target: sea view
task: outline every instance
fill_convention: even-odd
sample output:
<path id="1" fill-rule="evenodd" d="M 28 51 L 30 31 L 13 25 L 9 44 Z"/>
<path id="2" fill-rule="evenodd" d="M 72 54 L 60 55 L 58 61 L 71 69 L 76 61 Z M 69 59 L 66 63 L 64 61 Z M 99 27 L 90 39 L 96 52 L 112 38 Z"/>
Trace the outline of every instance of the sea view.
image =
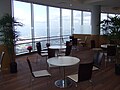
<path id="1" fill-rule="evenodd" d="M 14 16 L 16 20 L 24 24 L 23 25 L 22 27 L 16 27 L 16 29 L 20 34 L 19 38 L 16 44 L 16 54 L 18 54 L 28 52 L 27 47 L 27 46 L 31 46 L 33 47 L 33 51 L 36 50 L 36 46 L 35 45 L 36 41 L 41 41 L 42 43 L 42 47 L 45 47 L 45 44 L 48 42 L 52 43 L 53 44 L 60 44 L 60 39 L 61 37 L 61 42 L 66 42 L 64 41 L 69 40 L 69 38 L 68 36 L 72 34 L 91 34 L 91 12 L 81 11 L 67 9 L 55 7 L 40 5 L 28 3 L 18 1 L 14 1 Z M 47 41 L 48 39 L 47 37 L 51 37 L 53 38 L 49 38 L 50 41 Z M 73 16 L 72 17 L 71 12 L 73 12 Z M 61 13 L 60 11 L 61 9 Z M 82 18 L 81 16 L 82 14 Z M 34 11 L 31 11 L 32 10 Z M 64 38 L 66 39 L 63 39 Z"/>

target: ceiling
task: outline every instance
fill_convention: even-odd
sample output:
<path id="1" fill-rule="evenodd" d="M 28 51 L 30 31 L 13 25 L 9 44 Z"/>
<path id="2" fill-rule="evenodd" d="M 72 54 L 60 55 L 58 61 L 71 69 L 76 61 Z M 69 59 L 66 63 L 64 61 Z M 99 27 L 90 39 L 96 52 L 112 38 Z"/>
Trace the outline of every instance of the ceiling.
<path id="1" fill-rule="evenodd" d="M 101 12 L 114 13 L 120 13 L 120 0 L 18 0 L 21 1 L 30 2 L 40 4 L 53 6 L 60 7 L 68 8 L 73 9 L 86 10 L 90 11 L 88 10 L 91 10 L 93 5 L 100 5 L 101 7 Z"/>

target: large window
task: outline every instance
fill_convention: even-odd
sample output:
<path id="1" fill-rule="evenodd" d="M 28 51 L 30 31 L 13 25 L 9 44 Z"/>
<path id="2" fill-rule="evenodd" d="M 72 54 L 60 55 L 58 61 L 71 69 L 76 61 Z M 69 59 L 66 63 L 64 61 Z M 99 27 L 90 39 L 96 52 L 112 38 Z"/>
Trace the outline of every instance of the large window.
<path id="1" fill-rule="evenodd" d="M 27 42 L 31 42 L 31 33 L 32 35 L 31 30 L 31 9 L 30 5 L 31 7 L 30 3 L 26 3 L 17 1 L 14 1 L 14 16 L 16 20 L 24 24 L 23 25 L 22 27 L 17 27 L 17 31 L 20 32 L 19 41 L 15 44 L 19 44 L 16 46 L 16 54 L 20 54 L 21 53 L 26 52 L 27 49 L 26 49 L 28 45 L 31 45 L 33 43 L 25 43 Z M 26 41 L 22 40 L 25 39 L 26 39 Z"/>
<path id="2" fill-rule="evenodd" d="M 41 41 L 42 43 L 42 47 L 45 47 L 45 44 L 50 41 L 51 44 L 58 44 L 62 43 L 63 40 L 64 42 L 70 38 L 66 35 L 71 35 L 72 33 L 79 34 L 91 34 L 91 12 L 80 11 L 76 10 L 67 9 L 54 7 L 42 5 L 29 3 L 17 1 L 14 1 L 14 15 L 17 19 L 19 21 L 23 23 L 25 25 L 22 27 L 17 28 L 17 29 L 20 33 L 20 41 L 18 41 L 16 48 L 16 52 L 19 53 L 18 51 L 27 52 L 26 46 L 31 45 L 33 46 L 33 51 L 36 49 L 35 46 L 36 41 Z M 65 38 L 65 39 L 62 38 L 66 37 Z"/>
<path id="3" fill-rule="evenodd" d="M 71 35 L 71 10 L 67 9 L 62 9 L 62 21 L 63 31 L 63 35 Z"/>
<path id="4" fill-rule="evenodd" d="M 106 13 L 101 13 L 101 21 L 104 21 L 102 20 L 107 19 L 108 14 Z M 100 35 L 103 35 L 103 33 L 101 29 L 100 30 Z"/>
<path id="5" fill-rule="evenodd" d="M 111 17 L 115 17 L 115 14 L 107 14 Z"/>
<path id="6" fill-rule="evenodd" d="M 107 13 L 101 13 L 101 21 L 105 19 L 107 19 Z"/>
<path id="7" fill-rule="evenodd" d="M 46 6 L 38 5 L 34 4 L 34 28 L 35 38 L 46 37 L 47 37 L 47 15 Z"/>
<path id="8" fill-rule="evenodd" d="M 74 29 L 74 34 L 80 34 L 81 32 L 80 28 L 81 24 L 81 11 L 78 11 L 74 10 L 73 13 L 73 23 L 74 21 L 73 25 Z"/>
<path id="9" fill-rule="evenodd" d="M 49 8 L 49 15 L 50 29 L 50 36 L 60 36 L 60 8 L 50 7 Z"/>
<path id="10" fill-rule="evenodd" d="M 26 39 L 31 38 L 31 8 L 30 10 L 31 6 L 30 8 L 30 3 L 26 3 L 17 1 L 14 1 L 14 16 L 16 19 L 18 21 L 23 23 L 23 26 L 21 27 L 17 27 L 17 29 L 20 33 L 20 38 L 23 39 L 23 38 Z"/>
<path id="11" fill-rule="evenodd" d="M 77 34 L 91 34 L 91 13 L 89 12 L 82 11 L 78 11 L 74 10 L 73 13 L 73 20 L 74 24 L 73 22 L 74 26 L 74 33 Z"/>
<path id="12" fill-rule="evenodd" d="M 81 29 L 83 32 L 82 34 L 91 34 L 91 12 L 87 12 L 83 11 L 83 26 L 82 24 Z"/>
<path id="13" fill-rule="evenodd" d="M 49 15 L 50 29 L 50 37 L 55 36 L 59 36 L 60 38 L 60 8 L 50 7 L 49 8 Z M 51 40 L 51 44 L 60 44 L 60 39 L 56 39 L 59 37 L 55 37 L 51 38 L 50 42 Z"/>
<path id="14" fill-rule="evenodd" d="M 109 17 L 114 17 L 116 15 L 114 14 L 102 13 L 101 14 L 101 21 L 103 21 L 103 20 L 108 18 Z M 100 34 L 103 35 L 102 29 L 101 31 L 100 29 Z"/>

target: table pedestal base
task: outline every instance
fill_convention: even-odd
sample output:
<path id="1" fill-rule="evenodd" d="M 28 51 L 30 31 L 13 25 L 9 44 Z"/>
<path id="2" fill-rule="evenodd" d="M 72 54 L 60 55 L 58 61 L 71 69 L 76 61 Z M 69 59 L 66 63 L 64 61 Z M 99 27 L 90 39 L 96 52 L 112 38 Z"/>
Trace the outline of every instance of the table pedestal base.
<path id="1" fill-rule="evenodd" d="M 66 79 L 64 80 L 59 80 L 55 81 L 55 85 L 60 88 L 64 88 L 69 87 L 73 84 L 72 83 L 70 80 Z"/>

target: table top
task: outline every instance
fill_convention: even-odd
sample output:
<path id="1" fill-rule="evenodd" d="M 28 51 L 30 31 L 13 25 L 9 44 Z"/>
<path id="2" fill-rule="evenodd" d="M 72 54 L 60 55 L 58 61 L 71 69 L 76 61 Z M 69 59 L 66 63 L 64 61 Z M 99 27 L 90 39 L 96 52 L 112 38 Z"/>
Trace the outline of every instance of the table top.
<path id="1" fill-rule="evenodd" d="M 76 40 L 80 41 L 83 40 L 79 38 Z"/>
<path id="2" fill-rule="evenodd" d="M 48 47 L 51 49 L 65 49 L 67 47 L 64 45 L 53 45 Z"/>
<path id="3" fill-rule="evenodd" d="M 100 46 L 103 48 L 107 48 L 107 46 L 112 45 L 114 44 L 104 44 Z M 117 45 L 118 49 L 120 46 L 118 45 Z"/>
<path id="4" fill-rule="evenodd" d="M 71 66 L 79 63 L 80 61 L 80 59 L 75 57 L 69 56 L 61 56 L 57 57 L 49 58 L 47 61 L 49 64 L 57 66 Z"/>
<path id="5" fill-rule="evenodd" d="M 101 48 L 92 48 L 93 51 L 101 51 L 103 49 Z"/>

